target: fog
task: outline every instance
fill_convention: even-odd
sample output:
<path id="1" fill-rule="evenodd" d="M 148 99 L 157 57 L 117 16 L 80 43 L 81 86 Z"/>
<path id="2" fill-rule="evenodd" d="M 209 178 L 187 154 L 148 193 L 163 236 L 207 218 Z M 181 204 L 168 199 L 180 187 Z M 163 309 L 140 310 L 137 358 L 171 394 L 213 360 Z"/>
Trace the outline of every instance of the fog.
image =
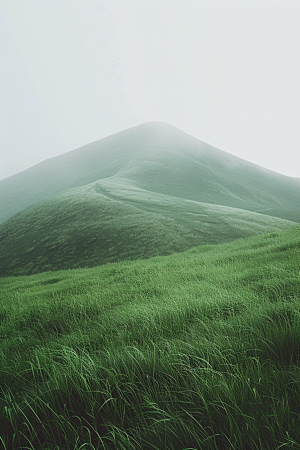
<path id="1" fill-rule="evenodd" d="M 0 7 L 1 59 L 2 82 L 0 92 L 0 178 L 7 177 L 39 162 L 140 123 L 154 120 L 167 122 L 210 144 L 267 168 L 287 175 L 300 177 L 299 135 L 300 65 L 298 45 L 300 41 L 299 12 L 299 0 L 251 0 L 119 0 L 2 0 Z"/>

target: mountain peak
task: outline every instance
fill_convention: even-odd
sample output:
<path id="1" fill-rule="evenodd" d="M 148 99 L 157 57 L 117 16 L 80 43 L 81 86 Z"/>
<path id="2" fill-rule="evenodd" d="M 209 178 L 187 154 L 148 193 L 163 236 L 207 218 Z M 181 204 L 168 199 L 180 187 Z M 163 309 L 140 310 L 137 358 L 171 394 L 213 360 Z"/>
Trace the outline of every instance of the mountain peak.
<path id="1" fill-rule="evenodd" d="M 0 181 L 1 199 L 1 222 L 29 206 L 39 201 L 69 189 L 82 186 L 105 179 L 126 179 L 128 183 L 138 188 L 189 200 L 222 205 L 264 213 L 287 219 L 300 221 L 298 209 L 300 184 L 298 180 L 269 171 L 216 148 L 193 137 L 168 123 L 160 121 L 152 121 L 140 124 L 56 157 L 51 158 L 7 179 Z"/>

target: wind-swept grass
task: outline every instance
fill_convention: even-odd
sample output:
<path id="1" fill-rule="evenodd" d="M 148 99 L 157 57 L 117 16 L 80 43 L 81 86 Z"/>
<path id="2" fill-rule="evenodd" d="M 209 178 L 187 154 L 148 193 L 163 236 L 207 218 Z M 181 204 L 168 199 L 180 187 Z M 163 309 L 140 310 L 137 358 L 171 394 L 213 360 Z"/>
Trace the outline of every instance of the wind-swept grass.
<path id="1" fill-rule="evenodd" d="M 199 247 L 181 254 L 140 261 L 111 264 L 96 268 L 44 273 L 33 276 L 1 279 L 0 336 L 0 374 L 1 384 L 0 407 L 0 440 L 5 449 L 164 449 L 171 450 L 204 449 L 267 450 L 300 449 L 300 374 L 299 367 L 300 345 L 300 307 L 299 298 L 300 276 L 300 228 L 296 227 L 287 231 L 249 238 L 222 245 Z"/>

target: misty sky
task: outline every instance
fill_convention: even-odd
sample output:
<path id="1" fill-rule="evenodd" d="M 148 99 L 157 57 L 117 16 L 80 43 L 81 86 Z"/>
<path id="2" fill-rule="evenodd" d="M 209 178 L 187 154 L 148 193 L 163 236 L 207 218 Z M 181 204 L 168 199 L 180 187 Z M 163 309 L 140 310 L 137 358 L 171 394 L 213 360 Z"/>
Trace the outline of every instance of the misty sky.
<path id="1" fill-rule="evenodd" d="M 1 70 L 0 99 L 0 178 L 4 178 L 44 160 L 140 123 L 155 120 L 165 121 L 202 140 L 243 158 L 287 175 L 300 177 L 300 139 L 299 135 L 300 75 L 299 43 L 300 39 L 300 0 L 179 0 L 2 0 L 0 4 L 0 57 Z"/>

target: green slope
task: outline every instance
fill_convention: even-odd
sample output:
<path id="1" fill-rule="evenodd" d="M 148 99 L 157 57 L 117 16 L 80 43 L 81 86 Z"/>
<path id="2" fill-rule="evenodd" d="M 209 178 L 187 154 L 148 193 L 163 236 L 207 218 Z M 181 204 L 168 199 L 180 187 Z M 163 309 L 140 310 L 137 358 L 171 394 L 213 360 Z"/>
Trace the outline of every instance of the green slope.
<path id="1" fill-rule="evenodd" d="M 0 244 L 1 250 L 0 275 L 27 274 L 48 270 L 90 266 L 129 259 L 143 259 L 158 255 L 165 255 L 186 250 L 197 245 L 216 244 L 259 233 L 278 230 L 289 227 L 294 223 L 285 220 L 238 209 L 181 199 L 136 188 L 125 180 L 111 179 L 72 189 L 31 206 L 0 225 Z"/>
<path id="2" fill-rule="evenodd" d="M 114 177 L 117 183 L 119 178 L 126 179 L 138 188 L 186 199 L 249 210 L 300 222 L 300 180 L 284 176 L 262 168 L 208 145 L 170 125 L 158 122 L 151 122 L 134 127 L 54 158 L 45 161 L 16 175 L 0 181 L 0 221 L 2 222 L 18 212 L 39 201 L 57 194 L 68 189 L 86 185 L 96 181 Z"/>
<path id="3" fill-rule="evenodd" d="M 198 247 L 184 253 L 137 262 L 133 261 L 93 268 L 0 279 L 1 294 L 0 311 L 0 442 L 4 450 L 27 448 L 38 450 L 46 449 L 161 450 L 199 449 L 204 450 L 253 450 L 298 449 L 300 440 L 300 415 L 299 406 L 300 384 L 300 317 L 299 312 L 300 276 L 300 226 L 286 231 L 248 238 L 217 246 Z"/>

